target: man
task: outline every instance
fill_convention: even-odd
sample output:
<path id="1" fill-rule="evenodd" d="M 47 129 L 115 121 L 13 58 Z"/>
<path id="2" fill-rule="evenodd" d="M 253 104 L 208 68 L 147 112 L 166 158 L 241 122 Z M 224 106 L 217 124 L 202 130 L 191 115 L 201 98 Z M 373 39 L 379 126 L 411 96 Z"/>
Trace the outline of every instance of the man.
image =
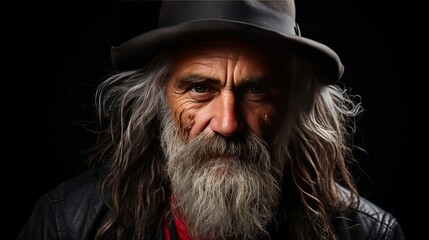
<path id="1" fill-rule="evenodd" d="M 112 61 L 118 72 L 103 82 L 97 92 L 100 122 L 103 128 L 91 159 L 92 169 L 50 191 L 39 200 L 17 239 L 304 239 L 404 239 L 400 225 L 392 215 L 359 196 L 347 165 L 353 161 L 351 140 L 354 132 L 354 118 L 362 112 L 360 104 L 352 101 L 336 83 L 342 76 L 343 66 L 337 54 L 327 46 L 301 36 L 295 20 L 294 1 L 165 1 L 162 6 L 159 21 L 159 28 L 136 37 L 112 49 Z"/>

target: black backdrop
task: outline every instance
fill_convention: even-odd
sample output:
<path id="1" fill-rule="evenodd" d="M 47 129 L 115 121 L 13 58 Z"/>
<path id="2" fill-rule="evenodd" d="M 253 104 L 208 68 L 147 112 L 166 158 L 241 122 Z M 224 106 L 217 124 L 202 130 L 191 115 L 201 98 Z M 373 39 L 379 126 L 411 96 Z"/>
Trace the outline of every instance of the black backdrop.
<path id="1" fill-rule="evenodd" d="M 66 3 L 58 1 L 54 3 L 22 3 L 10 21 L 16 22 L 5 39 L 15 43 L 3 47 L 11 55 L 6 58 L 14 65 L 5 71 L 12 74 L 3 80 L 12 85 L 3 91 L 4 95 L 12 94 L 5 103 L 12 108 L 8 117 L 7 131 L 12 133 L 6 146 L 6 152 L 12 152 L 6 159 L 13 164 L 11 172 L 5 168 L 4 172 L 12 174 L 13 178 L 4 182 L 13 186 L 11 200 L 16 206 L 12 212 L 14 235 L 18 232 L 30 213 L 34 203 L 43 193 L 67 179 L 85 170 L 84 162 L 87 150 L 95 140 L 95 136 L 84 127 L 84 123 L 95 120 L 92 105 L 96 85 L 112 69 L 109 56 L 109 48 L 141 32 L 154 28 L 159 1 L 149 1 L 137 3 L 102 2 Z M 421 33 L 427 30 L 422 21 L 421 8 L 415 5 L 395 4 L 379 0 L 341 1 L 318 1 L 302 0 L 297 2 L 297 20 L 304 36 L 323 42 L 338 52 L 345 66 L 345 73 L 342 80 L 350 89 L 352 93 L 362 96 L 365 112 L 358 122 L 359 132 L 355 143 L 366 150 L 355 152 L 366 175 L 361 175 L 358 183 L 364 195 L 377 204 L 397 216 L 409 239 L 417 239 L 423 232 L 423 221 L 415 221 L 415 216 L 425 211 L 425 202 L 423 197 L 425 176 L 419 170 L 427 159 L 423 154 L 421 111 L 428 110 L 423 103 L 425 92 L 423 85 L 429 78 L 421 74 L 425 69 L 425 59 L 417 62 L 416 57 L 425 56 L 424 40 Z"/>

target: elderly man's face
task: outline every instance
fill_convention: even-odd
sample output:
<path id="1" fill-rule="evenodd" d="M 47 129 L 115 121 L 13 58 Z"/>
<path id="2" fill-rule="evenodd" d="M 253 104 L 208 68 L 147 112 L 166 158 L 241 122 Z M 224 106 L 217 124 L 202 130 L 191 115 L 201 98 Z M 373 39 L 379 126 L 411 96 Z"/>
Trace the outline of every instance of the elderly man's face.
<path id="1" fill-rule="evenodd" d="M 273 121 L 285 96 L 283 86 L 285 79 L 280 79 L 272 57 L 265 52 L 252 45 L 236 41 L 229 41 L 213 42 L 207 41 L 181 50 L 176 56 L 173 68 L 167 86 L 167 95 L 168 103 L 178 126 L 187 140 L 193 139 L 201 133 L 216 133 L 226 137 L 230 137 L 243 131 L 248 130 L 260 138 L 266 140 L 271 133 Z"/>
<path id="2" fill-rule="evenodd" d="M 166 89 L 167 102 L 172 114 L 167 113 L 162 116 L 161 142 L 167 161 L 167 171 L 170 178 L 172 195 L 175 203 L 174 208 L 185 221 L 191 235 L 196 239 L 252 239 L 256 236 L 263 235 L 268 224 L 274 217 L 279 200 L 284 159 L 273 156 L 271 152 L 276 146 L 270 145 L 277 121 L 285 99 L 285 83 L 287 78 L 278 73 L 287 71 L 276 66 L 281 65 L 266 52 L 252 45 L 236 41 L 209 41 L 195 44 L 176 53 Z"/>

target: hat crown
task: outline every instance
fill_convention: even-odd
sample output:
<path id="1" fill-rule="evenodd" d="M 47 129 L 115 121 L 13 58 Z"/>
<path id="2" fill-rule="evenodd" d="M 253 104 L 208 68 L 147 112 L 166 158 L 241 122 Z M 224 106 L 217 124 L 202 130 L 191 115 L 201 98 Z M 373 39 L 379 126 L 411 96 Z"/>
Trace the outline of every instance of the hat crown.
<path id="1" fill-rule="evenodd" d="M 193 21 L 210 20 L 214 20 L 238 22 L 263 28 L 268 29 L 289 35 L 296 35 L 295 10 L 295 5 L 293 0 L 283 0 L 269 1 L 265 0 L 217 1 L 203 1 L 164 1 L 161 6 L 158 23 L 159 27 L 166 27 Z"/>
<path id="2" fill-rule="evenodd" d="M 189 1 L 165 0 L 161 6 L 159 14 L 158 28 L 141 34 L 116 47 L 112 47 L 111 53 L 113 66 L 118 70 L 125 70 L 136 69 L 142 66 L 162 52 L 168 49 L 179 47 L 183 44 L 203 38 L 210 37 L 225 36 L 242 37 L 249 40 L 254 40 L 263 44 L 267 43 L 276 48 L 276 51 L 293 50 L 307 60 L 322 83 L 326 84 L 334 83 L 342 76 L 344 68 L 338 56 L 331 48 L 317 41 L 301 36 L 298 26 L 295 21 L 295 2 L 291 0 L 221 0 L 217 1 L 211 0 Z"/>

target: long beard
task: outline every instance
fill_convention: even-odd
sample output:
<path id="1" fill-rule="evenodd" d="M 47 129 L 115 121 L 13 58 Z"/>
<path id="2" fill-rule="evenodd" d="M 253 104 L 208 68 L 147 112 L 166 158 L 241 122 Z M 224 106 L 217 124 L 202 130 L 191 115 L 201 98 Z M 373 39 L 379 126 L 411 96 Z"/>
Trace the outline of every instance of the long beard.
<path id="1" fill-rule="evenodd" d="M 164 118 L 161 141 L 164 152 L 167 158 L 167 170 L 170 178 L 172 192 L 174 199 L 174 210 L 185 223 L 192 239 L 255 239 L 268 235 L 267 227 L 274 218 L 279 202 L 282 171 L 283 163 L 279 160 L 271 159 L 266 143 L 251 133 L 243 134 L 237 137 L 228 138 L 215 134 L 207 135 L 203 134 L 185 143 L 172 122 L 171 118 Z"/>

